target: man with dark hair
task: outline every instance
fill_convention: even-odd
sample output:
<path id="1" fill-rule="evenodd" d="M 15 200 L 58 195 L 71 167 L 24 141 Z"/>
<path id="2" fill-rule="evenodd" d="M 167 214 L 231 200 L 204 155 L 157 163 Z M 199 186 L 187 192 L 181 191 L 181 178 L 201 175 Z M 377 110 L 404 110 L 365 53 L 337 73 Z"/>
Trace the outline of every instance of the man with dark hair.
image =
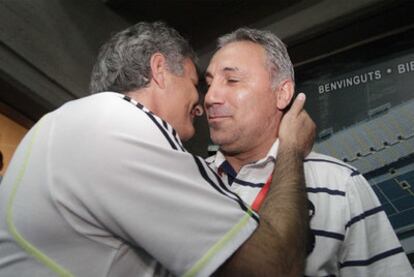
<path id="1" fill-rule="evenodd" d="M 279 166 L 278 170 L 290 171 L 290 164 L 281 154 L 282 133 L 286 126 L 282 122 L 294 94 L 294 71 L 287 50 L 282 41 L 271 32 L 246 28 L 242 28 L 219 38 L 217 51 L 211 60 L 206 72 L 206 80 L 209 88 L 205 98 L 205 107 L 208 118 L 211 138 L 221 148 L 217 154 L 207 159 L 208 163 L 221 177 L 224 181 L 228 181 L 230 189 L 260 212 L 260 202 L 265 194 L 269 183 L 268 179 L 275 167 Z M 315 247 L 306 260 L 305 276 L 413 276 L 413 271 L 403 250 L 378 200 L 368 183 L 356 169 L 334 158 L 312 152 L 304 159 L 304 170 L 312 219 L 310 224 L 315 240 Z M 285 247 L 298 249 L 294 234 L 285 241 Z M 279 218 L 285 216 L 289 218 L 294 215 L 286 211 L 284 215 L 278 214 Z M 274 258 L 279 261 L 280 252 Z M 279 163 L 287 163 L 285 168 Z"/>
<path id="2" fill-rule="evenodd" d="M 138 23 L 115 35 L 102 48 L 92 73 L 91 88 L 93 95 L 67 103 L 58 109 L 44 116 L 27 134 L 16 151 L 0 190 L 0 276 L 13 276 L 164 276 L 178 275 L 193 276 L 224 275 L 230 272 L 235 276 L 296 276 L 302 273 L 308 221 L 302 159 L 313 143 L 314 125 L 303 110 L 304 98 L 299 98 L 282 121 L 286 131 L 281 131 L 280 156 L 290 163 L 290 171 L 276 174 L 261 210 L 257 214 L 225 185 L 200 157 L 193 156 L 185 150 L 181 142 L 194 135 L 193 118 L 202 113 L 196 88 L 198 81 L 194 60 L 194 54 L 187 42 L 174 30 L 162 23 Z M 284 239 L 295 235 L 297 242 L 289 248 L 285 247 Z M 293 217 L 279 216 L 287 207 Z"/>

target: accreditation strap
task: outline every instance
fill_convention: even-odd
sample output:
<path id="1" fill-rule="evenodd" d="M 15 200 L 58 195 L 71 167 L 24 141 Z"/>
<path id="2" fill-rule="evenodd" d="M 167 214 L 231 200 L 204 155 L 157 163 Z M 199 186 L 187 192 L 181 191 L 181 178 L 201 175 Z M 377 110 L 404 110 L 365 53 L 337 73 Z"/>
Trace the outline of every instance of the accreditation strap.
<path id="1" fill-rule="evenodd" d="M 268 179 L 256 197 L 251 206 L 252 209 L 256 212 L 258 212 L 269 190 L 271 182 L 272 182 L 272 175 L 270 175 Z"/>

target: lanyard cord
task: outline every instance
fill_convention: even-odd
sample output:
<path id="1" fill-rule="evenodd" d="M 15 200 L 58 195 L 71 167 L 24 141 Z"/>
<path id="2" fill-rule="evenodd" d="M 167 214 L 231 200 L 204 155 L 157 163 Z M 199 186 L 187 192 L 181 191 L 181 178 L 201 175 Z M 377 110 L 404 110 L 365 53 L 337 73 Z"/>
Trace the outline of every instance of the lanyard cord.
<path id="1" fill-rule="evenodd" d="M 258 212 L 267 194 L 270 187 L 270 185 L 272 181 L 272 175 L 270 175 L 267 181 L 258 194 L 252 204 L 251 207 L 255 212 Z M 315 246 L 315 234 L 310 230 L 308 230 L 308 243 L 306 247 L 307 247 L 307 255 L 309 255 L 313 250 Z M 309 216 L 309 220 L 311 220 L 315 213 L 315 207 L 312 202 L 309 199 L 307 200 L 308 204 Z"/>
<path id="2" fill-rule="evenodd" d="M 257 212 L 262 204 L 269 190 L 271 182 L 272 182 L 272 175 L 270 175 L 268 179 L 256 197 L 251 206 L 254 211 Z"/>

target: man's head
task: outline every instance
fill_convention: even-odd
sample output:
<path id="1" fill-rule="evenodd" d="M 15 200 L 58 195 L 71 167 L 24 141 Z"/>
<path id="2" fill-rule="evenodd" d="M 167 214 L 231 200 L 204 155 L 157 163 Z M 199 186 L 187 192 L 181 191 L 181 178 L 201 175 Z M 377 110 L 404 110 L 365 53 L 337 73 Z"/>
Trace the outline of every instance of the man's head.
<path id="1" fill-rule="evenodd" d="M 175 30 L 160 22 L 149 23 L 141 22 L 114 35 L 101 49 L 92 72 L 90 87 L 91 93 L 107 91 L 112 91 L 130 95 L 132 93 L 138 96 L 138 100 L 143 100 L 153 112 L 171 124 L 183 140 L 189 139 L 194 134 L 193 117 L 203 111 L 197 107 L 198 101 L 198 93 L 196 88 L 198 77 L 194 62 L 196 58 L 195 54 L 188 42 Z"/>
<path id="2" fill-rule="evenodd" d="M 277 136 L 277 131 L 284 109 L 290 104 L 294 91 L 294 78 L 293 67 L 284 44 L 271 32 L 245 28 L 241 28 L 231 33 L 219 38 L 217 51 L 211 60 L 206 73 L 206 80 L 209 88 L 205 98 L 205 106 L 210 128 L 210 134 L 213 142 L 221 146 L 222 150 L 229 153 L 238 153 L 252 150 L 266 142 L 267 144 L 272 143 Z"/>

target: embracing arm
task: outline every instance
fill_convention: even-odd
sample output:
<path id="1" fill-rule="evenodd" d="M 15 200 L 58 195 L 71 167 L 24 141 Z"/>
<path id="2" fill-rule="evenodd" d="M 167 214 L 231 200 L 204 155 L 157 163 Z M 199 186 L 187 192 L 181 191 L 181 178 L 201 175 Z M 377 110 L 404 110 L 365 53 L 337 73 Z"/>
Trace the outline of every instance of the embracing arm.
<path id="1" fill-rule="evenodd" d="M 254 233 L 216 273 L 217 276 L 299 276 L 303 275 L 309 221 L 303 169 L 303 158 L 310 152 L 314 139 L 315 125 L 303 108 L 305 100 L 304 94 L 300 94 L 282 120 L 279 132 L 280 145 L 271 185 L 264 202 L 259 211 L 260 217 L 260 225 Z"/>

